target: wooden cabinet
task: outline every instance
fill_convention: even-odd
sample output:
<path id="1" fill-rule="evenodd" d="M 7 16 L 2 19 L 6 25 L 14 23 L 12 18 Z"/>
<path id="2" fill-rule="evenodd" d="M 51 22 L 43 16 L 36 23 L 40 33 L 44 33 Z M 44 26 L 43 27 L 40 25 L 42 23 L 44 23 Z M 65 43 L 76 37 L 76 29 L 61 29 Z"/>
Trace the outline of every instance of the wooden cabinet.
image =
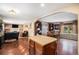
<path id="1" fill-rule="evenodd" d="M 55 37 L 55 38 L 59 39 L 60 35 L 61 28 L 61 24 L 59 23 L 49 23 L 48 26 L 49 24 L 48 29 L 47 36 Z"/>
<path id="2" fill-rule="evenodd" d="M 29 49 L 29 54 L 32 55 L 55 55 L 56 53 L 57 44 L 56 41 L 54 42 L 44 46 L 42 46 L 35 42 L 35 44 L 31 44 L 30 42 L 29 46 L 30 44 Z M 32 40 L 32 42 L 33 42 L 33 41 Z"/>
<path id="3" fill-rule="evenodd" d="M 35 42 L 31 40 L 29 40 L 29 53 L 30 55 L 34 55 L 35 53 Z"/>
<path id="4" fill-rule="evenodd" d="M 38 44 L 35 45 L 36 50 L 36 54 L 39 55 L 55 55 L 56 54 L 56 50 L 57 46 L 56 42 L 54 42 L 47 45 L 43 46 L 42 46 Z"/>
<path id="5" fill-rule="evenodd" d="M 54 41 L 46 44 L 44 45 L 37 43 L 37 42 L 30 39 L 29 42 L 29 54 L 32 55 L 55 55 L 56 54 L 57 44 L 57 40 Z M 43 38 L 45 44 L 45 40 L 46 42 L 48 38 L 44 40 Z M 40 40 L 36 39 L 39 41 L 40 41 L 41 36 L 39 39 Z M 43 43 L 42 41 L 41 43 Z M 44 36 L 44 38 L 45 38 L 45 37 Z"/>
<path id="6" fill-rule="evenodd" d="M 43 52 L 43 47 L 40 45 L 36 43 L 35 44 L 35 54 L 38 55 L 42 55 L 44 51 Z"/>
<path id="7" fill-rule="evenodd" d="M 52 23 L 48 23 L 48 31 L 53 31 L 54 27 L 54 24 Z"/>
<path id="8" fill-rule="evenodd" d="M 60 23 L 56 24 L 52 23 L 47 24 L 50 25 L 48 27 L 48 31 L 54 32 L 58 31 L 59 33 L 61 26 L 61 24 Z"/>

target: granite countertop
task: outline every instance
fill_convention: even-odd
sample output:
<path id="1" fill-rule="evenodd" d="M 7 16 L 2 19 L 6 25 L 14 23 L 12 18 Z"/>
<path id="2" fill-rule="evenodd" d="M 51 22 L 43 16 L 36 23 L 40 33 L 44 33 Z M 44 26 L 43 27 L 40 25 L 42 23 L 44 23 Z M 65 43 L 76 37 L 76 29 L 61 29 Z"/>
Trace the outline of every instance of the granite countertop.
<path id="1" fill-rule="evenodd" d="M 41 45 L 44 46 L 57 40 L 56 38 L 46 36 L 40 35 L 36 35 L 38 36 L 30 36 L 29 39 L 32 40 Z"/>

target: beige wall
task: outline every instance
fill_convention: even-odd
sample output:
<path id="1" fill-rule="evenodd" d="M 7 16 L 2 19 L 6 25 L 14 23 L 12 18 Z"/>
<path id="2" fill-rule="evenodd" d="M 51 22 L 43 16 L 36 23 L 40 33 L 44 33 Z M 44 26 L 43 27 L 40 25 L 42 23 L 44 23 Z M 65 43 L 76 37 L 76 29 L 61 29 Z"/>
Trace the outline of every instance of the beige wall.
<path id="1" fill-rule="evenodd" d="M 22 24 L 24 25 L 19 25 L 19 31 L 22 32 L 23 32 L 27 30 L 28 32 L 28 25 Z"/>
<path id="2" fill-rule="evenodd" d="M 34 24 L 37 19 L 34 20 L 34 22 L 33 20 L 31 24 L 29 24 L 29 36 L 34 36 L 35 32 L 34 34 Z"/>
<path id="3" fill-rule="evenodd" d="M 22 24 L 24 25 L 19 25 L 19 27 L 17 28 L 12 28 L 12 24 L 8 24 L 5 28 L 5 29 L 9 29 L 9 32 L 15 31 L 24 32 L 26 30 L 28 30 L 28 25 Z"/>

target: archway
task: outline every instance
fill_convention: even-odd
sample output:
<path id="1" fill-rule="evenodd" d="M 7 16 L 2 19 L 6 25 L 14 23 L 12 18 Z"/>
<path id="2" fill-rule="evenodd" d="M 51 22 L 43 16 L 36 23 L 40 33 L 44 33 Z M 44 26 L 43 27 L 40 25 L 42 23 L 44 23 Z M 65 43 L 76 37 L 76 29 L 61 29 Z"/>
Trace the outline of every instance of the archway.
<path id="1" fill-rule="evenodd" d="M 63 39 L 64 44 L 63 43 L 60 43 L 63 44 L 62 46 L 63 48 L 60 48 L 60 46 L 59 46 L 59 49 L 57 48 L 57 50 L 58 51 L 57 54 L 65 54 L 64 52 L 62 52 L 62 50 L 65 51 L 67 50 L 67 51 L 70 51 L 70 50 L 73 51 L 72 54 L 79 54 L 77 53 L 77 42 L 78 42 L 78 37 L 77 36 L 78 36 L 78 33 L 77 32 L 79 31 L 77 30 L 78 28 L 77 26 L 79 25 L 77 23 L 78 21 L 77 21 L 78 20 L 78 15 L 70 12 L 57 12 L 57 13 L 52 14 L 46 17 L 44 17 L 39 20 L 41 21 L 42 24 L 42 35 L 48 35 L 48 36 L 52 36 L 56 38 L 62 42 Z M 72 47 L 72 46 L 74 47 L 74 46 L 76 46 L 75 50 L 73 50 L 73 48 L 71 48 L 68 50 L 68 47 Z M 73 44 L 73 43 L 68 43 L 70 40 L 71 42 L 76 42 Z M 61 53 L 59 52 L 59 49 L 61 49 L 60 51 L 61 51 Z M 67 54 L 71 54 L 71 53 L 67 53 Z M 66 41 L 68 39 L 68 41 Z M 60 45 L 59 43 L 58 45 Z M 74 51 L 75 53 L 73 53 Z M 47 28 L 47 27 L 49 27 Z M 59 38 L 58 38 L 59 37 Z M 66 39 L 66 40 L 65 40 Z M 74 40 L 74 41 L 73 41 Z M 75 44 L 76 44 L 76 45 Z"/>

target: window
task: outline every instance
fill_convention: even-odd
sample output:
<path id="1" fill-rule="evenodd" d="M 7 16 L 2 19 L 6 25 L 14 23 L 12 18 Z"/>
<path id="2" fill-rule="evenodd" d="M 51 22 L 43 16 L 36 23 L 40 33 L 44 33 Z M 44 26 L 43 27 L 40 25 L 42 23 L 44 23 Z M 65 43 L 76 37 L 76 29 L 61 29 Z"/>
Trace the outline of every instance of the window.
<path id="1" fill-rule="evenodd" d="M 73 26 L 71 25 L 67 25 L 65 26 L 64 27 L 64 33 L 72 33 L 73 31 Z"/>

